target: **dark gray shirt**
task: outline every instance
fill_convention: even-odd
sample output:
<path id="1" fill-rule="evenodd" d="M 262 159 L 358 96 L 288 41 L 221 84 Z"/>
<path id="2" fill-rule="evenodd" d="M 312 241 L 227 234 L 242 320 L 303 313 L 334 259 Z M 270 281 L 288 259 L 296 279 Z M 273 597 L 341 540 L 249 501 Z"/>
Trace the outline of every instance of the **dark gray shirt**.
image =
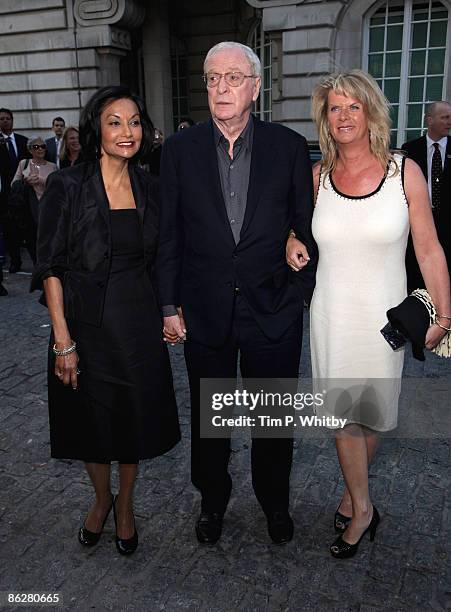
<path id="1" fill-rule="evenodd" d="M 213 122 L 214 133 L 222 191 L 226 208 L 227 215 L 236 245 L 239 241 L 246 208 L 249 181 L 253 135 L 253 119 L 251 115 L 245 128 L 233 145 L 233 159 L 229 154 L 229 142 Z"/>
<path id="2" fill-rule="evenodd" d="M 215 143 L 217 154 L 219 171 L 222 191 L 226 208 L 227 215 L 236 245 L 239 241 L 246 208 L 249 180 L 254 126 L 252 114 L 245 128 L 235 142 L 233 148 L 233 159 L 228 154 L 229 142 L 213 121 Z M 178 313 L 174 305 L 162 305 L 163 316 L 172 316 Z"/>

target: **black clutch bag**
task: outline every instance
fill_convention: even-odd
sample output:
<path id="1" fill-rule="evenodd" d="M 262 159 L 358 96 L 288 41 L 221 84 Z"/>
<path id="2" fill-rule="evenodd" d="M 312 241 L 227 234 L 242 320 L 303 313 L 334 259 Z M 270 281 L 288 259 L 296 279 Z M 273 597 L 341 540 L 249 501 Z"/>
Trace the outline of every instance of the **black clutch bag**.
<path id="1" fill-rule="evenodd" d="M 403 333 L 393 327 L 389 321 L 380 331 L 385 339 L 394 351 L 398 350 L 404 346 L 408 340 Z"/>
<path id="2" fill-rule="evenodd" d="M 424 289 L 417 289 L 397 306 L 387 311 L 388 324 L 380 332 L 394 351 L 405 345 L 408 340 L 412 343 L 412 352 L 415 359 L 425 361 L 424 353 L 425 339 L 429 326 L 435 322 L 436 310 L 429 293 Z M 448 332 L 433 350 L 438 356 L 451 357 L 451 332 Z"/>

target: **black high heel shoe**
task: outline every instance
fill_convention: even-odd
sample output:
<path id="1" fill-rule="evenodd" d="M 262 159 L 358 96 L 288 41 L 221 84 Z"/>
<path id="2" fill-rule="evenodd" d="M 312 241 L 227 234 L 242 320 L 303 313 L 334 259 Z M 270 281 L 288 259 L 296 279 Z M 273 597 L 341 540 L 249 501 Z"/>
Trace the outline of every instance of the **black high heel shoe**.
<path id="1" fill-rule="evenodd" d="M 112 495 L 112 500 L 104 519 L 100 532 L 93 532 L 89 530 L 85 527 L 85 520 L 79 530 L 78 535 L 78 539 L 81 545 L 89 547 L 93 546 L 98 543 L 103 531 L 105 525 L 114 503 L 114 498 Z"/>
<path id="2" fill-rule="evenodd" d="M 380 521 L 380 516 L 375 506 L 373 506 L 373 515 L 369 525 L 362 534 L 359 540 L 355 544 L 351 544 L 343 540 L 343 536 L 341 535 L 337 538 L 330 548 L 330 551 L 333 557 L 338 558 L 350 558 L 354 556 L 362 539 L 368 531 L 370 535 L 370 542 L 374 541 L 377 527 Z"/>
<path id="3" fill-rule="evenodd" d="M 344 532 L 348 526 L 352 519 L 352 517 L 350 517 L 346 516 L 339 512 L 338 508 L 341 506 L 339 506 L 336 511 L 335 513 L 334 520 L 334 526 L 335 532 L 340 533 L 344 533 Z"/>
<path id="4" fill-rule="evenodd" d="M 113 502 L 113 513 L 116 530 L 116 535 L 115 539 L 116 547 L 118 551 L 121 555 L 129 555 L 135 552 L 138 545 L 138 533 L 137 533 L 135 521 L 134 522 L 134 533 L 132 537 L 127 539 L 123 539 L 118 537 L 117 532 L 117 522 L 116 509 L 115 504 L 117 499 L 117 495 Z"/>

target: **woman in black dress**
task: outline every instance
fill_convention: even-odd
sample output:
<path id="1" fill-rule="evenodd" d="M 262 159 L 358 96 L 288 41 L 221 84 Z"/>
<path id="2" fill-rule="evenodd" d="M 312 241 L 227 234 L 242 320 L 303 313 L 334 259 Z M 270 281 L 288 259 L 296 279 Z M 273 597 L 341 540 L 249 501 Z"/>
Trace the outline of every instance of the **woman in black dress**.
<path id="1" fill-rule="evenodd" d="M 113 507 L 116 528 L 116 544 L 120 554 L 130 554 L 136 549 L 138 538 L 134 522 L 132 496 L 139 461 L 163 454 L 179 442 L 180 436 L 169 358 L 162 336 L 162 321 L 150 279 L 158 232 L 157 181 L 134 163 L 147 152 L 153 128 L 142 102 L 123 87 L 105 87 L 94 94 L 83 111 L 80 123 L 80 138 L 87 161 L 51 175 L 40 208 L 37 263 L 31 289 L 43 285 L 52 323 L 48 375 L 51 457 L 83 460 L 94 487 L 96 497 L 79 532 L 79 542 L 88 547 L 98 542 L 109 513 Z M 113 498 L 110 486 L 110 461 L 119 461 L 119 493 Z"/>

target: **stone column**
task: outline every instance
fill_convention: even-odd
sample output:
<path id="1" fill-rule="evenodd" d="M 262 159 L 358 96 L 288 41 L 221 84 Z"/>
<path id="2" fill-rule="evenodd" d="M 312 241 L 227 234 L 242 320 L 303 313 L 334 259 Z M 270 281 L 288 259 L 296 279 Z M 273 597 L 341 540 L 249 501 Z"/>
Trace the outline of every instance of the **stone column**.
<path id="1" fill-rule="evenodd" d="M 112 0 L 108 3 L 95 0 L 73 0 L 74 27 L 76 28 L 77 42 L 79 48 L 95 47 L 97 56 L 97 65 L 96 86 L 115 85 L 120 85 L 120 60 L 131 51 L 131 38 L 133 31 L 141 25 L 145 16 L 145 8 L 133 0 Z"/>
<path id="2" fill-rule="evenodd" d="M 146 103 L 149 114 L 155 126 L 162 130 L 165 137 L 169 136 L 173 131 L 172 94 L 170 53 L 170 38 L 167 0 L 155 0 L 147 6 L 146 19 L 143 25 L 142 35 L 143 41 L 143 56 Z"/>

